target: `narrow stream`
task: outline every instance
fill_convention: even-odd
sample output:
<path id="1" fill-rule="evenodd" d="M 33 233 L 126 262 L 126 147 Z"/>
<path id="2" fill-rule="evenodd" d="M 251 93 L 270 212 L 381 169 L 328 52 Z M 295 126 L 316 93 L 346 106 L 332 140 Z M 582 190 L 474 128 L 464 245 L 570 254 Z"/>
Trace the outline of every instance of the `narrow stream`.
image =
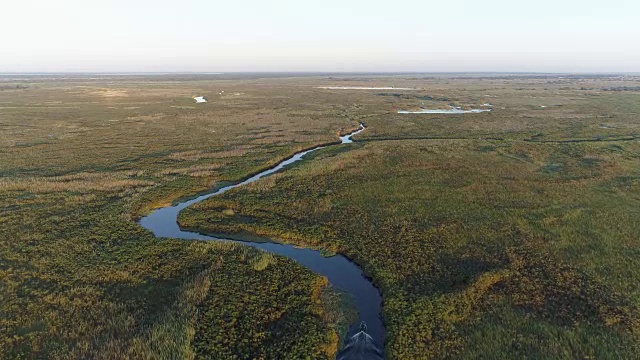
<path id="1" fill-rule="evenodd" d="M 367 323 L 367 333 L 376 341 L 379 346 L 383 345 L 384 328 L 380 317 L 381 301 L 380 293 L 363 273 L 360 267 L 343 256 L 339 255 L 328 257 L 322 255 L 320 251 L 272 242 L 260 243 L 239 241 L 209 236 L 195 232 L 183 231 L 177 223 L 177 218 L 180 211 L 192 205 L 208 198 L 222 194 L 234 188 L 248 184 L 281 170 L 290 164 L 303 160 L 305 155 L 325 147 L 321 146 L 312 149 L 300 152 L 281 162 L 277 166 L 259 173 L 243 181 L 174 205 L 158 209 L 140 220 L 140 225 L 149 230 L 158 238 L 171 238 L 225 241 L 240 243 L 290 258 L 313 271 L 326 277 L 334 287 L 350 294 L 359 314 L 359 321 L 351 325 L 347 336 L 350 337 L 358 332 L 358 326 L 362 320 Z M 358 130 L 341 137 L 342 144 L 352 143 L 352 136 L 364 131 L 365 127 L 361 124 Z"/>

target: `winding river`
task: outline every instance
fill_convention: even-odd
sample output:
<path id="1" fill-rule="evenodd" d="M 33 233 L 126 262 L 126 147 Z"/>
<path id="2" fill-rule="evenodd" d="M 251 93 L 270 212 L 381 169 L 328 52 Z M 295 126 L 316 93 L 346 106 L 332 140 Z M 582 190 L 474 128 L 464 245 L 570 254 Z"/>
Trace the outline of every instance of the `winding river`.
<path id="1" fill-rule="evenodd" d="M 363 273 L 362 269 L 357 265 L 341 255 L 336 255 L 328 257 L 322 255 L 320 251 L 274 242 L 249 242 L 220 238 L 183 230 L 178 225 L 177 218 L 180 211 L 192 205 L 214 196 L 220 195 L 232 189 L 257 181 L 261 178 L 282 170 L 289 165 L 302 160 L 308 154 L 326 146 L 321 146 L 296 153 L 291 157 L 281 162 L 274 167 L 259 173 L 241 182 L 214 190 L 192 199 L 162 208 L 157 209 L 139 221 L 142 226 L 151 231 L 157 238 L 173 238 L 199 240 L 229 241 L 239 243 L 290 258 L 314 272 L 325 276 L 334 287 L 349 294 L 359 313 L 359 322 L 350 325 L 348 337 L 358 333 L 358 326 L 362 320 L 367 323 L 367 332 L 379 345 L 383 344 L 384 328 L 380 317 L 381 301 L 381 296 L 378 290 Z M 352 136 L 364 131 L 365 127 L 361 124 L 358 130 L 344 136 L 340 137 L 342 144 L 352 143 Z"/>

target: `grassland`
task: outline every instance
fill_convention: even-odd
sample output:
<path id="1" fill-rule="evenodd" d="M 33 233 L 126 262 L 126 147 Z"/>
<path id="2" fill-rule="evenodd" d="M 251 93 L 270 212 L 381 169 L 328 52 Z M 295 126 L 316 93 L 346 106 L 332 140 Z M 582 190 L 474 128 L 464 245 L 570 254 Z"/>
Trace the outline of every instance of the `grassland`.
<path id="1" fill-rule="evenodd" d="M 638 138 L 639 92 L 610 93 L 593 89 L 605 87 L 602 79 L 545 80 L 528 78 L 516 80 L 494 79 L 432 79 L 427 82 L 431 97 L 462 105 L 492 102 L 495 110 L 490 114 L 440 115 L 405 115 L 382 111 L 371 104 L 361 106 L 368 129 L 349 147 L 327 149 L 313 155 L 308 162 L 266 180 L 206 201 L 182 212 L 181 225 L 206 232 L 250 232 L 347 254 L 363 267 L 383 291 L 383 314 L 387 329 L 387 356 L 392 359 L 457 358 L 591 358 L 630 359 L 639 357 L 640 295 L 639 251 L 640 183 L 640 144 Z M 383 96 L 389 110 L 421 105 L 426 94 Z M 375 101 L 376 94 L 371 94 L 361 102 Z"/>
<path id="2" fill-rule="evenodd" d="M 345 253 L 361 265 L 383 291 L 387 357 L 394 359 L 453 358 L 638 358 L 639 287 L 638 225 L 640 194 L 639 93 L 633 90 L 639 80 L 628 77 L 459 77 L 400 76 L 306 77 L 206 76 L 1 78 L 0 102 L 0 358 L 305 358 L 330 358 L 335 353 L 346 314 L 337 304 L 341 301 L 324 280 L 292 262 L 240 246 L 155 239 L 134 221 L 152 208 L 205 189 L 221 181 L 234 181 L 268 166 L 301 149 L 336 140 L 336 135 L 364 121 L 368 127 L 351 145 L 322 150 L 295 168 L 200 204 L 180 215 L 183 226 L 216 232 L 249 231 L 287 241 Z M 455 106 L 474 107 L 489 102 L 494 112 L 456 116 L 396 114 L 399 109 Z M 316 89 L 330 85 L 412 87 L 409 92 Z M 193 95 L 205 95 L 209 103 L 195 105 Z"/>
<path id="3" fill-rule="evenodd" d="M 235 358 L 331 358 L 338 348 L 344 316 L 338 295 L 327 286 L 326 280 L 292 262 L 240 246 L 156 239 L 137 225 L 135 219 L 151 208 L 207 188 L 218 181 L 235 180 L 275 162 L 300 149 L 333 140 L 341 127 L 355 125 L 332 107 L 305 106 L 306 97 L 276 84 L 247 79 L 232 82 L 212 79 L 115 77 L 24 78 L 4 80 L 6 84 L 0 92 L 0 226 L 0 358 Z M 195 106 L 190 96 L 207 95 L 211 102 Z M 216 96 L 222 89 L 231 94 Z"/>

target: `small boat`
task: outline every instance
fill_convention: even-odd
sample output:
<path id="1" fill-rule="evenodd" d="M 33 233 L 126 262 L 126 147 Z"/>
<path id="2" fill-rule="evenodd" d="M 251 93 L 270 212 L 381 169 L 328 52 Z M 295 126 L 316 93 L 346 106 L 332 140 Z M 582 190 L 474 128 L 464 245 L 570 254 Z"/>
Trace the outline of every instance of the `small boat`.
<path id="1" fill-rule="evenodd" d="M 345 346 L 339 353 L 336 358 L 338 360 L 382 360 L 384 356 L 382 352 L 378 347 L 374 340 L 370 335 L 366 333 L 367 327 L 364 321 L 360 325 L 359 332 L 357 333 L 348 340 Z"/>

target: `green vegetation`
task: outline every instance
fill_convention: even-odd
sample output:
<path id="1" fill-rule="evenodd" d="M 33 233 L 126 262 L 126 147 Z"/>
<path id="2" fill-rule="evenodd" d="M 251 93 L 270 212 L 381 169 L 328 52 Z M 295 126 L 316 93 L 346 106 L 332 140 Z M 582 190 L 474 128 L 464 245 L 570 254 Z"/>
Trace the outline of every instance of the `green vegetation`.
<path id="1" fill-rule="evenodd" d="M 312 119 L 302 106 L 294 111 L 276 99 L 265 103 L 266 93 L 276 97 L 282 89 L 246 92 L 260 83 L 173 79 L 124 77 L 94 81 L 83 78 L 68 80 L 29 79 L 29 86 L 6 86 L 0 94 L 0 228 L 0 358 L 230 358 L 332 358 L 344 329 L 345 314 L 338 295 L 327 286 L 326 280 L 291 261 L 242 246 L 156 239 L 133 220 L 155 206 L 203 190 L 216 182 L 238 179 L 311 145 L 335 140 L 336 130 L 354 123 L 333 117 L 333 110 L 317 109 Z M 194 93 L 212 93 L 221 87 L 245 93 L 228 99 L 221 97 L 196 108 L 191 97 Z"/>
<path id="2" fill-rule="evenodd" d="M 437 141 L 379 142 L 355 146 L 350 153 L 337 154 L 329 149 L 301 167 L 275 176 L 268 187 L 259 184 L 206 201 L 185 211 L 180 218 L 183 226 L 227 232 L 243 230 L 343 252 L 357 260 L 382 288 L 388 336 L 388 353 L 393 358 L 447 357 L 457 353 L 461 357 L 489 356 L 554 358 L 565 356 L 567 351 L 580 357 L 623 358 L 635 357 L 640 303 L 637 240 L 640 228 L 636 220 L 640 214 L 640 169 L 637 165 L 639 144 L 622 145 L 625 152 L 612 151 L 608 145 L 564 145 L 496 144 L 496 151 L 479 151 L 484 141 Z M 513 333 L 512 337 L 491 339 L 493 333 Z M 235 216 L 220 215 L 227 208 L 234 209 Z M 551 173 L 548 164 L 558 164 Z"/>
<path id="3" fill-rule="evenodd" d="M 340 320 L 340 298 L 328 292 L 326 279 L 313 274 L 307 270 L 301 271 L 299 266 L 290 261 L 264 253 L 258 256 L 253 255 L 249 260 L 254 271 L 248 271 L 237 266 L 248 258 L 242 254 L 234 259 L 220 259 L 209 278 L 212 283 L 212 291 L 202 306 L 194 341 L 197 357 L 217 359 L 224 358 L 250 359 L 305 358 L 331 358 L 335 355 L 341 341 L 336 329 L 327 329 L 327 323 L 334 324 Z"/>
<path id="4" fill-rule="evenodd" d="M 394 359 L 455 358 L 640 358 L 640 271 L 638 245 L 640 209 L 640 142 L 613 140 L 619 137 L 637 137 L 638 94 L 612 95 L 584 94 L 568 91 L 562 96 L 538 89 L 527 90 L 545 103 L 563 103 L 560 108 L 531 117 L 540 110 L 521 104 L 530 100 L 516 90 L 482 89 L 483 93 L 501 92 L 503 98 L 492 100 L 497 110 L 489 114 L 467 114 L 460 116 L 372 114 L 365 120 L 369 127 L 352 146 L 326 149 L 312 155 L 309 161 L 271 178 L 206 201 L 184 211 L 179 220 L 184 227 L 215 232 L 248 232 L 344 253 L 361 265 L 383 290 L 383 314 L 387 329 L 387 357 Z M 600 128 L 604 114 L 613 129 Z M 534 135 L 549 142 L 524 141 Z M 572 142 L 584 138 L 598 141 Z"/>
<path id="5" fill-rule="evenodd" d="M 139 227 L 134 220 L 153 208 L 265 168 L 303 148 L 330 142 L 363 120 L 368 126 L 354 144 L 320 150 L 292 169 L 201 203 L 181 214 L 181 225 L 213 232 L 248 232 L 347 254 L 360 264 L 383 291 L 387 357 L 394 359 L 461 358 L 639 358 L 640 281 L 638 244 L 640 209 L 640 163 L 638 78 L 598 77 L 573 78 L 535 77 L 456 78 L 408 76 L 343 78 L 340 85 L 393 86 L 420 89 L 401 96 L 374 91 L 320 90 L 315 86 L 334 85 L 337 80 L 315 77 L 261 79 L 255 77 L 159 76 L 7 80 L 1 77 L 0 109 L 0 358 L 331 358 L 337 350 L 347 311 L 325 280 L 293 262 L 238 245 L 157 239 Z M 452 105 L 474 107 L 487 102 L 494 106 L 493 113 L 456 115 L 397 115 L 398 109 Z M 192 95 L 207 95 L 209 103 L 195 105 Z M 602 91 L 625 86 L 626 91 Z"/>
<path id="6" fill-rule="evenodd" d="M 283 358 L 303 353 L 329 356 L 337 347 L 337 317 L 325 315 L 320 291 L 326 289 L 323 279 L 288 260 L 270 258 L 267 254 L 245 247 L 228 244 L 156 240 L 133 223 L 122 219 L 123 201 L 108 197 L 83 201 L 67 194 L 58 196 L 52 194 L 29 200 L 2 220 L 11 251 L 3 251 L 2 358 L 40 357 L 51 358 L 188 358 L 205 354 L 214 358 L 229 358 L 229 348 L 238 354 L 278 354 Z M 230 341 L 238 341 L 233 348 L 228 345 Z M 298 331 L 297 336 L 282 337 Z M 38 229 L 26 233 L 24 229 Z"/>

